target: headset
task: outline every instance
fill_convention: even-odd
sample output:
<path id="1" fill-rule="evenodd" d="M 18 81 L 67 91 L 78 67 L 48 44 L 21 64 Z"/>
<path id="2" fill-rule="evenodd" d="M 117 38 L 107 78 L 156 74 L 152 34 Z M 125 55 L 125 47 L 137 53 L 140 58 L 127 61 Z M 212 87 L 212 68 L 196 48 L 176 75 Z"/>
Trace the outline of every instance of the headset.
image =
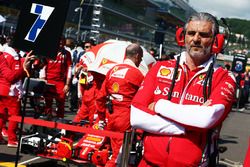
<path id="1" fill-rule="evenodd" d="M 225 39 L 225 35 L 223 34 L 217 34 L 215 37 L 214 42 L 212 46 L 212 52 L 213 54 L 217 54 L 221 52 L 224 48 L 223 47 Z M 176 27 L 176 41 L 178 45 L 178 46 L 183 47 L 185 44 L 185 35 L 184 28 L 182 27 Z"/>

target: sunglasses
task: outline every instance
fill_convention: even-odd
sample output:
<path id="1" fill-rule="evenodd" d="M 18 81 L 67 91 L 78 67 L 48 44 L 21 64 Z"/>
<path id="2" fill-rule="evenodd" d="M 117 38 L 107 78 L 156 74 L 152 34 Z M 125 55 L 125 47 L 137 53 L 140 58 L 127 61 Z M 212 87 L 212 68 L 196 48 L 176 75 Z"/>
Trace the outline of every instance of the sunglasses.
<path id="1" fill-rule="evenodd" d="M 90 48 L 92 46 L 86 45 L 88 46 L 84 46 L 84 48 Z"/>

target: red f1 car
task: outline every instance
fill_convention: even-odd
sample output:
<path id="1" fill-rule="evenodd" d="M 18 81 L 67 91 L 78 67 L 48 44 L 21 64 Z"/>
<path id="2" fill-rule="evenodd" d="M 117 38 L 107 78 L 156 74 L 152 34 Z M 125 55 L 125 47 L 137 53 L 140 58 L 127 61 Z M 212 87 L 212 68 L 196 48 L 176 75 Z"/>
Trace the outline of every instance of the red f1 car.
<path id="1" fill-rule="evenodd" d="M 31 154 L 45 158 L 58 160 L 71 163 L 84 164 L 93 164 L 97 166 L 104 166 L 111 157 L 112 156 L 112 152 L 109 137 L 102 135 L 87 134 L 78 133 L 62 130 L 51 130 L 47 128 L 35 127 L 36 133 L 22 137 L 21 142 L 21 153 Z M 129 161 L 130 166 L 136 166 L 139 161 L 141 156 L 142 148 L 141 141 L 133 140 L 131 147 L 132 148 L 130 152 Z M 98 129 L 98 124 L 95 124 L 91 127 L 94 129 Z M 66 121 L 67 123 L 72 124 L 70 121 Z M 85 124 L 84 126 L 89 126 Z"/>

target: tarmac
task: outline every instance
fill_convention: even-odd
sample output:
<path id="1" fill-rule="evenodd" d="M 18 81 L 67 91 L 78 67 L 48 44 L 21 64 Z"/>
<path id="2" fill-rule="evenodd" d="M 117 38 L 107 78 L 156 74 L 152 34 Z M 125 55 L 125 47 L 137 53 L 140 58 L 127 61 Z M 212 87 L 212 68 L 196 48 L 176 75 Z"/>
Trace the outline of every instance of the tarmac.
<path id="1" fill-rule="evenodd" d="M 221 130 L 219 144 L 220 147 L 225 147 L 228 149 L 219 155 L 219 167 L 243 167 L 243 163 L 245 158 L 245 155 L 247 150 L 250 133 L 250 127 L 249 129 L 250 121 L 250 105 L 249 103 L 243 111 L 243 109 L 233 108 L 224 122 Z M 61 167 L 65 166 L 74 167 L 80 165 L 69 164 L 62 162 L 57 162 L 42 158 L 30 155 L 20 153 L 18 161 L 18 165 L 24 165 L 18 167 L 31 167 L 56 166 Z M 16 159 L 16 148 L 9 148 L 5 145 L 0 145 L 0 167 L 7 167 L 14 166 Z M 69 112 L 66 102 L 66 118 L 73 118 L 76 112 Z M 82 166 L 93 166 L 88 164 L 87 164 Z M 5 162 L 12 163 L 6 165 Z"/>
<path id="2" fill-rule="evenodd" d="M 236 166 L 234 167 L 241 166 L 243 164 L 248 146 L 249 142 L 250 132 L 249 124 L 250 126 L 250 104 L 246 104 L 246 105 L 245 109 L 241 109 L 233 108 L 233 109 L 228 116 L 224 122 L 222 128 L 220 135 L 219 146 L 222 146 L 227 147 L 227 150 L 219 156 L 221 164 L 222 164 L 226 163 L 228 167 L 229 166 Z"/>

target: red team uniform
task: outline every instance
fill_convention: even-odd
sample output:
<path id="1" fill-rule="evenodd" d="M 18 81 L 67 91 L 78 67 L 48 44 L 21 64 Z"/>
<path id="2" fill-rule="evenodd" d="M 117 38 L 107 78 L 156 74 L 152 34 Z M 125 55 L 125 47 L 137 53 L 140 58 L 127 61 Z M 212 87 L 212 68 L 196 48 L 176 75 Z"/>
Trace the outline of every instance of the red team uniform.
<path id="1" fill-rule="evenodd" d="M 134 64 L 130 59 L 126 59 L 123 64 L 116 65 L 107 73 L 106 78 L 103 83 L 100 91 L 97 97 L 97 107 L 98 115 L 100 120 L 105 120 L 106 109 L 106 105 L 107 97 L 109 97 L 112 102 L 112 113 L 109 114 L 107 125 L 107 129 L 113 131 L 118 132 L 122 132 L 122 133 L 131 128 L 130 123 L 130 108 L 132 99 L 136 93 L 144 77 L 140 71 Z M 115 166 L 115 161 L 119 152 L 123 140 L 121 139 L 112 138 L 111 141 L 112 150 L 113 154 L 112 155 L 112 159 L 105 166 Z"/>
<path id="2" fill-rule="evenodd" d="M 5 58 L 2 52 L 0 52 L 0 83 L 1 87 L 0 92 L 1 94 L 6 95 L 9 93 L 9 90 L 11 83 L 15 83 L 16 82 L 21 78 L 26 75 L 23 69 L 24 68 L 20 68 L 19 70 L 13 72 L 9 67 Z"/>
<path id="3" fill-rule="evenodd" d="M 94 120 L 94 115 L 96 111 L 96 98 L 98 90 L 97 89 L 97 82 L 101 82 L 104 80 L 99 80 L 95 78 L 94 77 L 91 73 L 92 72 L 87 72 L 87 66 L 81 58 L 79 62 L 76 66 L 77 69 L 80 66 L 84 67 L 82 68 L 79 75 L 74 77 L 76 77 L 79 78 L 78 85 L 80 96 L 81 101 L 81 105 L 73 121 L 75 122 L 79 122 L 82 120 L 89 120 L 90 125 L 92 125 Z"/>
<path id="4" fill-rule="evenodd" d="M 94 120 L 94 115 L 96 112 L 96 96 L 98 92 L 97 86 L 97 82 L 100 82 L 89 72 L 88 72 L 84 79 L 82 78 L 79 79 L 82 80 L 82 79 L 85 80 L 84 83 L 78 83 L 80 84 L 81 100 L 81 105 L 73 121 L 75 122 L 79 122 L 82 120 L 89 120 L 90 125 L 92 125 Z"/>
<path id="5" fill-rule="evenodd" d="M 19 115 L 20 113 L 20 102 L 19 100 L 20 92 L 17 88 L 17 85 L 14 84 L 21 81 L 18 81 L 25 76 L 25 72 L 24 71 L 22 67 L 21 69 L 22 63 L 20 59 L 14 59 L 13 56 L 7 53 L 1 53 L 0 58 L 0 88 L 1 86 L 0 93 L 0 131 L 2 131 L 2 129 L 6 120 L 4 120 L 5 118 L 6 110 L 9 116 L 12 115 Z M 17 122 L 10 121 L 8 127 L 8 144 L 12 144 L 16 145 L 17 139 L 16 134 L 17 126 Z M 0 141 L 2 138 L 1 133 L 0 135 Z"/>
<path id="6" fill-rule="evenodd" d="M 54 84 L 56 89 L 56 95 L 50 97 L 46 97 L 46 113 L 52 113 L 52 106 L 53 98 L 55 98 L 57 102 L 58 111 L 57 112 L 57 117 L 62 118 L 64 117 L 64 112 L 65 94 L 63 91 L 65 84 L 66 80 L 71 77 L 71 66 L 72 62 L 70 52 L 69 52 L 64 49 L 63 51 L 59 51 L 56 57 L 56 60 L 48 60 L 48 63 L 43 71 L 41 75 L 41 77 L 46 79 L 49 84 Z"/>
<path id="7" fill-rule="evenodd" d="M 232 74 L 220 67 L 214 67 L 214 72 L 212 78 L 211 94 L 208 99 L 210 105 L 200 109 L 205 101 L 203 95 L 203 83 L 209 66 L 212 62 L 212 58 L 208 61 L 192 71 L 185 64 L 186 55 L 182 53 L 181 55 L 176 82 L 173 89 L 171 101 L 167 101 L 176 61 L 177 60 L 158 62 L 147 74 L 141 87 L 133 100 L 131 110 L 131 125 L 136 128 L 142 129 L 147 132 L 144 141 L 144 152 L 143 159 L 140 164 L 141 167 L 159 166 L 172 167 L 192 166 L 197 167 L 201 161 L 203 152 L 207 142 L 207 131 L 219 126 L 226 117 L 230 111 L 234 95 L 236 85 L 235 80 Z M 184 133 L 167 132 L 168 125 L 165 121 L 170 121 L 173 120 L 185 129 Z M 150 110 L 147 106 L 156 101 L 154 111 Z"/>

